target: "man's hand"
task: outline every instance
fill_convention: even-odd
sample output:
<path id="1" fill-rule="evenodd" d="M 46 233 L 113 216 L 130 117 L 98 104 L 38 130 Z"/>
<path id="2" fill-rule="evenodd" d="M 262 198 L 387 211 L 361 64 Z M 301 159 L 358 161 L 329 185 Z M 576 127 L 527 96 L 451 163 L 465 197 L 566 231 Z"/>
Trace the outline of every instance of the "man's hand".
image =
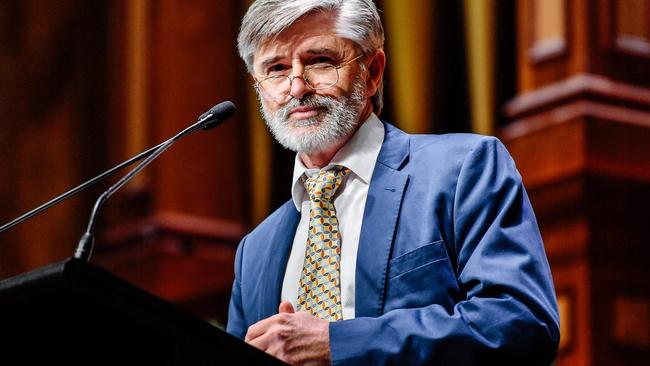
<path id="1" fill-rule="evenodd" d="M 292 365 L 331 365 L 331 357 L 329 341 L 329 322 L 313 316 L 305 312 L 295 313 L 293 307 L 290 302 L 285 301 L 279 305 L 279 313 L 266 319 L 260 321 L 248 328 L 245 341 L 253 346 L 270 354 Z"/>

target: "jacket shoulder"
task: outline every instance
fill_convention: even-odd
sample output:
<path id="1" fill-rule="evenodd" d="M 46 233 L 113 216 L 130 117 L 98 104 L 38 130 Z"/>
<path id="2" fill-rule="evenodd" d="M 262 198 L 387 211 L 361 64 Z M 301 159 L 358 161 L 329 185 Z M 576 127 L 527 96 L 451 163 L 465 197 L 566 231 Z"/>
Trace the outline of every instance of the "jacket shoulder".
<path id="1" fill-rule="evenodd" d="M 299 213 L 296 208 L 292 200 L 290 199 L 279 207 L 249 232 L 248 236 L 264 235 L 267 233 L 276 229 L 279 223 L 283 223 L 292 218 L 299 217 Z"/>
<path id="2" fill-rule="evenodd" d="M 444 150 L 461 153 L 466 153 L 489 144 L 503 145 L 497 137 L 472 133 L 458 133 L 436 134 L 410 134 L 403 131 L 390 123 L 384 121 L 386 133 L 395 136 L 401 135 L 409 140 L 410 150 L 411 154 L 435 152 L 439 150 Z"/>

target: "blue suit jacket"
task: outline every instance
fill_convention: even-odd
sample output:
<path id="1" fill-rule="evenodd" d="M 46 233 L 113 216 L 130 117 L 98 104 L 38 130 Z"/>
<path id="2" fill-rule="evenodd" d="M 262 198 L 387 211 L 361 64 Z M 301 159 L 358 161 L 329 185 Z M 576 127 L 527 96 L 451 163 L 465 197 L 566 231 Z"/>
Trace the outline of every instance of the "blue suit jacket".
<path id="1" fill-rule="evenodd" d="M 559 319 L 551 274 L 533 211 L 514 163 L 504 147 L 496 138 L 467 134 L 431 135 L 409 135 L 385 123 L 385 137 L 370 184 L 361 232 L 356 269 L 355 319 L 330 323 L 330 341 L 334 365 L 398 365 L 427 364 L 446 365 L 487 364 L 491 362 L 523 364 L 549 364 L 555 356 L 559 338 Z M 284 273 L 300 214 L 289 200 L 242 240 L 238 248 L 235 261 L 235 277 L 229 311 L 227 331 L 243 339 L 250 325 L 277 313 Z"/>

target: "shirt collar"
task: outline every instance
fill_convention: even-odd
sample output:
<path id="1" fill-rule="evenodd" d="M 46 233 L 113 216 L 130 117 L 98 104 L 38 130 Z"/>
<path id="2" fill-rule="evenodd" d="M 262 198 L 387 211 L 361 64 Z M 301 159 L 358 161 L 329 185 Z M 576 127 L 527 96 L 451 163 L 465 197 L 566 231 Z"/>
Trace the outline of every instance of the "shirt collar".
<path id="1" fill-rule="evenodd" d="M 368 119 L 360 126 L 358 130 L 352 137 L 335 155 L 330 162 L 324 169 L 337 165 L 346 167 L 366 185 L 370 183 L 378 155 L 384 139 L 384 128 L 383 124 L 373 112 Z M 309 169 L 305 167 L 298 154 L 295 157 L 292 185 L 292 196 L 296 209 L 300 212 L 302 203 L 304 199 L 305 191 L 300 179 L 304 174 L 311 175 L 318 171 L 318 169 Z"/>

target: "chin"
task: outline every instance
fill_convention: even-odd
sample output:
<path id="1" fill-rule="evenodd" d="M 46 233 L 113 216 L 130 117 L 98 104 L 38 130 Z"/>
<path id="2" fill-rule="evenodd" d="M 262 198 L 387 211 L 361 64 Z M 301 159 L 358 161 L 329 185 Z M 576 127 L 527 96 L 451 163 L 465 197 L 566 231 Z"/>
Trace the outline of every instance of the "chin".
<path id="1" fill-rule="evenodd" d="M 326 118 L 328 114 L 321 111 L 317 111 L 316 113 L 311 113 L 311 115 L 297 115 L 293 114 L 288 117 L 288 121 L 292 127 L 297 127 L 299 128 L 304 127 L 308 128 L 309 127 L 321 125 Z"/>
<path id="2" fill-rule="evenodd" d="M 303 119 L 293 120 L 292 123 L 292 129 L 303 130 L 312 130 L 319 127 L 320 126 L 322 121 L 319 119 L 313 118 L 309 118 L 307 119 Z"/>

